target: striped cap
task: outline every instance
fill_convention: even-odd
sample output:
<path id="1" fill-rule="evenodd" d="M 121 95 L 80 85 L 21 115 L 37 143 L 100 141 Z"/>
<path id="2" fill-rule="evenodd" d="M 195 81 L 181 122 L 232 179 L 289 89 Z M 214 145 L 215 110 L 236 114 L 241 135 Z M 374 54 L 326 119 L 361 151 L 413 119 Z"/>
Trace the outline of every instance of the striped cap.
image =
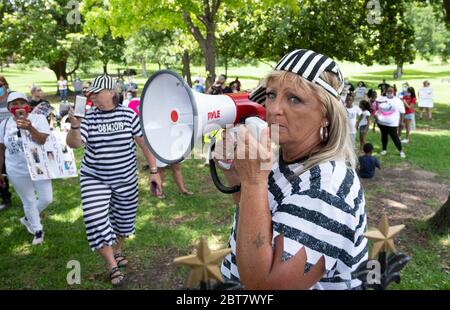
<path id="1" fill-rule="evenodd" d="M 295 73 L 299 75 L 307 80 L 320 86 L 333 96 L 339 99 L 344 86 L 343 76 L 336 63 L 332 59 L 328 57 L 310 50 L 300 49 L 291 52 L 284 56 L 275 67 L 274 70 L 280 70 Z M 336 90 L 319 76 L 325 71 L 333 72 L 337 76 L 340 83 L 339 89 Z M 250 94 L 249 99 L 258 103 L 263 104 L 266 98 L 266 88 L 261 85 Z"/>
<path id="2" fill-rule="evenodd" d="M 92 84 L 86 91 L 88 93 L 98 93 L 102 90 L 106 89 L 113 90 L 115 89 L 115 83 L 112 77 L 106 74 L 99 76 L 95 78 Z"/>

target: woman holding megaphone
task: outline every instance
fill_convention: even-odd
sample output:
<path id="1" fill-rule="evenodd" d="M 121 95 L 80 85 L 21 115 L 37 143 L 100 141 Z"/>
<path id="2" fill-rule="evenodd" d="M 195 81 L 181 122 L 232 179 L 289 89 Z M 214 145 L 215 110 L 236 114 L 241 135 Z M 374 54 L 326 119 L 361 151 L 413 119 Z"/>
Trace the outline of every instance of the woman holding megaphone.
<path id="1" fill-rule="evenodd" d="M 350 138 L 345 109 L 340 101 L 340 94 L 344 85 L 342 75 L 337 65 L 332 59 L 309 50 L 296 50 L 284 56 L 274 69 L 250 96 L 251 100 L 266 105 L 266 119 L 270 127 L 270 136 L 278 134 L 279 146 L 279 156 L 272 164 L 272 169 L 262 169 L 270 154 L 270 144 L 258 142 L 245 127 L 240 126 L 236 144 L 246 150 L 245 159 L 235 155 L 230 170 L 225 171 L 229 185 L 240 184 L 240 191 L 233 196 L 237 209 L 229 242 L 232 252 L 223 261 L 221 271 L 224 278 L 242 282 L 247 289 L 361 289 L 361 281 L 352 278 L 351 274 L 361 262 L 367 259 L 367 239 L 362 235 L 366 228 L 366 219 L 364 194 L 355 170 L 355 156 Z M 248 159 L 249 148 L 259 145 L 265 152 L 259 152 L 256 159 Z M 230 137 L 225 135 L 224 145 L 229 144 Z M 219 144 L 216 149 L 224 149 Z"/>
<path id="2" fill-rule="evenodd" d="M 113 79 L 107 75 L 97 76 L 87 93 L 95 106 L 81 119 L 75 116 L 73 109 L 69 110 L 69 116 L 71 128 L 67 136 L 67 144 L 71 147 L 76 148 L 84 146 L 85 151 L 80 170 L 80 181 L 83 212 L 88 242 L 92 250 L 98 251 L 107 264 L 111 283 L 115 286 L 121 284 L 125 275 L 118 268 L 125 267 L 129 264 L 122 251 L 124 239 L 134 233 L 138 199 L 137 164 L 135 142 L 141 148 L 151 169 L 149 184 L 153 184 L 156 188 L 156 194 L 161 191 L 161 181 L 157 171 L 156 160 L 145 145 L 138 117 L 133 110 L 118 104 Z"/>

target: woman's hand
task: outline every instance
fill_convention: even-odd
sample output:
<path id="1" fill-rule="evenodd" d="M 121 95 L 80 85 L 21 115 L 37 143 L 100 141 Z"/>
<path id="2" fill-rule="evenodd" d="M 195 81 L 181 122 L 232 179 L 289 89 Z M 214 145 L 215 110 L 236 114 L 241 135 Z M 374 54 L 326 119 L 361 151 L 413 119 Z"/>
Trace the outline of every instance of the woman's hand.
<path id="1" fill-rule="evenodd" d="M 17 128 L 24 129 L 30 131 L 33 127 L 31 121 L 29 119 L 24 118 L 20 118 L 16 119 Z"/>
<path id="2" fill-rule="evenodd" d="M 74 115 L 74 110 L 71 106 L 68 113 L 68 117 L 69 121 L 70 122 L 72 127 L 79 127 L 81 123 L 81 120 Z"/>
<path id="3" fill-rule="evenodd" d="M 234 164 L 235 140 L 232 131 L 228 131 L 224 130 L 222 133 L 222 139 L 215 143 L 215 149 L 213 153 L 212 152 L 212 157 L 216 163 L 216 164 L 223 172 L 228 182 L 228 186 L 240 185 L 240 180 L 239 175 Z M 221 164 L 230 165 L 230 169 L 225 169 Z"/>
<path id="4" fill-rule="evenodd" d="M 265 129 L 262 135 L 262 141 L 260 142 L 256 140 L 245 126 L 241 125 L 238 129 L 237 142 L 237 151 L 235 155 L 234 165 L 239 174 L 242 185 L 259 185 L 263 184 L 267 185 L 268 175 L 270 174 L 272 163 L 271 142 L 269 136 L 269 128 Z"/>
<path id="5" fill-rule="evenodd" d="M 162 191 L 162 184 L 161 179 L 159 173 L 155 173 L 157 174 L 151 174 L 149 178 L 148 183 L 151 195 L 156 196 L 157 196 L 161 195 Z M 152 183 L 155 183 L 156 185 L 156 192 L 153 192 L 152 189 Z"/>

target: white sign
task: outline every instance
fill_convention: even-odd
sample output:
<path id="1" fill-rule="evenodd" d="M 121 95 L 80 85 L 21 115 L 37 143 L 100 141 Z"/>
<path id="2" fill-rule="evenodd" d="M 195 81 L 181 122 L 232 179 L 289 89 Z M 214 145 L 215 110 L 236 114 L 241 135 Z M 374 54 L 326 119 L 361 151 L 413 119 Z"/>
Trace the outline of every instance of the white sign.
<path id="1" fill-rule="evenodd" d="M 77 171 L 75 159 L 73 151 L 66 143 L 66 132 L 51 132 L 46 141 L 42 146 L 33 141 L 29 132 L 25 130 L 21 130 L 23 146 L 28 168 L 32 181 L 41 180 L 76 177 L 77 175 Z"/>

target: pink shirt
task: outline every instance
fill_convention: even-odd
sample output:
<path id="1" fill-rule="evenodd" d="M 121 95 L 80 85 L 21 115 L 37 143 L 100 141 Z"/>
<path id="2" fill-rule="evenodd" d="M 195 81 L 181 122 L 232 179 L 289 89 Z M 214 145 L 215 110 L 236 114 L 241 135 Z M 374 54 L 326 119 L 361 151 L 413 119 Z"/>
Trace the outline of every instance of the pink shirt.
<path id="1" fill-rule="evenodd" d="M 129 102 L 128 107 L 131 108 L 138 116 L 140 115 L 139 110 L 140 99 L 138 98 L 134 98 Z"/>

